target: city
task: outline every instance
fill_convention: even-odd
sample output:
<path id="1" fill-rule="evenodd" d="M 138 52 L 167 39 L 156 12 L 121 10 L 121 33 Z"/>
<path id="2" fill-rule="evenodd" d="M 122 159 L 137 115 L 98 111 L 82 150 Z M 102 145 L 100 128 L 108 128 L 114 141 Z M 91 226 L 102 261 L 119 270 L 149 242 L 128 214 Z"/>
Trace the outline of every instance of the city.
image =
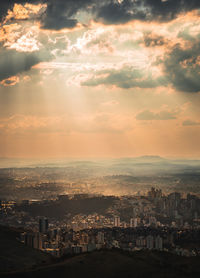
<path id="1" fill-rule="evenodd" d="M 69 254 L 77 254 L 102 249 L 108 249 L 117 248 L 129 251 L 136 251 L 144 249 L 172 252 L 178 255 L 185 256 L 196 256 L 200 254 L 200 244 L 199 240 L 200 230 L 200 200 L 196 195 L 188 194 L 183 198 L 179 192 L 173 192 L 167 195 L 163 194 L 161 189 L 152 188 L 143 196 L 99 196 L 85 194 L 73 195 L 59 195 L 57 199 L 53 201 L 44 200 L 42 201 L 35 201 L 23 200 L 18 202 L 10 201 L 1 201 L 0 206 L 0 224 L 25 229 L 20 234 L 18 240 L 24 244 L 51 254 L 54 256 L 59 257 Z M 80 213 L 74 212 L 68 209 L 63 217 L 52 217 L 51 214 L 57 207 L 70 202 L 72 206 L 79 202 L 79 207 Z M 49 213 L 49 217 L 41 216 L 34 216 L 34 210 L 38 207 L 44 213 L 43 207 L 48 207 Z M 107 202 L 107 207 L 105 211 L 105 202 Z M 89 207 L 89 213 L 86 213 Z"/>

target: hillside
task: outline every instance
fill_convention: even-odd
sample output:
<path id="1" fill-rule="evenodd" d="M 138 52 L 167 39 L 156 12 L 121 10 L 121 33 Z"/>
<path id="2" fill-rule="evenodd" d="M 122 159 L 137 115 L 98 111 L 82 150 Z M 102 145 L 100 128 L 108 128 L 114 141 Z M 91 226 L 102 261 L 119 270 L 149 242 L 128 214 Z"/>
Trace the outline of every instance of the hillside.
<path id="1" fill-rule="evenodd" d="M 68 277 L 79 278 L 83 277 L 94 278 L 106 278 L 117 277 L 122 278 L 126 277 L 143 278 L 147 277 L 162 278 L 160 277 L 169 278 L 200 277 L 200 272 L 199 265 L 200 259 L 196 257 L 194 258 L 184 258 L 165 253 L 157 252 L 136 252 L 131 254 L 124 252 L 113 250 L 115 251 L 99 251 L 87 254 L 83 254 L 78 256 L 67 259 L 65 261 L 49 266 L 40 267 L 34 270 L 9 274 L 1 276 L 0 277 L 15 278 L 13 277 L 26 278 L 35 278 L 40 277 L 44 278 L 59 277 Z"/>
<path id="2" fill-rule="evenodd" d="M 14 229 L 1 226 L 0 227 L 0 273 L 4 272 L 21 270 L 33 268 L 35 266 L 46 264 L 52 262 L 52 257 L 40 251 L 36 250 L 24 245 L 16 240 L 16 239 L 19 235 L 19 230 Z"/>
<path id="3" fill-rule="evenodd" d="M 56 260 L 52 259 L 52 257 L 37 250 L 32 249 L 22 244 L 16 240 L 19 230 L 4 227 L 0 227 L 0 277 L 11 278 L 35 278 L 40 277 L 44 278 L 59 277 L 67 277 L 80 278 L 85 277 L 90 278 L 112 278 L 122 278 L 126 277 L 143 278 L 147 277 L 162 278 L 184 278 L 189 277 L 193 278 L 200 277 L 200 270 L 199 266 L 200 262 L 200 257 L 193 257 L 187 258 L 174 255 L 165 252 L 151 251 L 140 251 L 131 253 L 119 250 L 102 250 L 91 253 L 87 253 L 64 259 Z"/>

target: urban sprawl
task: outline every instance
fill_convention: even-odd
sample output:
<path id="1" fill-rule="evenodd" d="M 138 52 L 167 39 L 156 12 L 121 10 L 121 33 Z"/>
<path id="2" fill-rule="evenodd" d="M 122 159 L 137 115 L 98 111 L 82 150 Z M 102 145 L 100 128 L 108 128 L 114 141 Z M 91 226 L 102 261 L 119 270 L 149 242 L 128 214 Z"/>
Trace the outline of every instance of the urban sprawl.
<path id="1" fill-rule="evenodd" d="M 163 194 L 160 189 L 151 188 L 145 196 L 123 196 L 119 197 L 111 196 L 97 196 L 85 194 L 69 195 L 61 195 L 55 200 L 46 200 L 40 201 L 34 200 L 12 201 L 0 201 L 0 224 L 20 228 L 21 232 L 18 239 L 24 244 L 51 254 L 54 256 L 59 257 L 71 254 L 77 254 L 102 249 L 108 249 L 117 248 L 128 251 L 135 251 L 143 249 L 156 250 L 171 252 L 184 256 L 196 256 L 200 254 L 199 235 L 200 237 L 200 200 L 198 196 L 189 194 L 182 196 L 179 192 L 174 192 L 167 195 Z M 53 210 L 69 201 L 73 203 L 86 201 L 93 204 L 92 212 L 71 213 L 69 209 L 63 217 L 52 217 L 44 214 L 43 208 L 40 215 L 34 215 L 33 210 L 39 206 L 39 208 L 49 207 Z M 95 208 L 95 201 L 99 207 L 101 201 L 111 203 L 103 213 L 100 208 Z"/>

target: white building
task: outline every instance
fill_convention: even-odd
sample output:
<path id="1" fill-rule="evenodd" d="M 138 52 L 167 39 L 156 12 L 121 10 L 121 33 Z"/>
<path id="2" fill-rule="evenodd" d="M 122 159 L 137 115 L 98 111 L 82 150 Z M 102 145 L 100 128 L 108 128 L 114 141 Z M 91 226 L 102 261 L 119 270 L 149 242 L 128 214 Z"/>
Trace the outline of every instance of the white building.
<path id="1" fill-rule="evenodd" d="M 115 216 L 114 219 L 114 226 L 116 227 L 120 227 L 120 217 L 119 216 Z"/>

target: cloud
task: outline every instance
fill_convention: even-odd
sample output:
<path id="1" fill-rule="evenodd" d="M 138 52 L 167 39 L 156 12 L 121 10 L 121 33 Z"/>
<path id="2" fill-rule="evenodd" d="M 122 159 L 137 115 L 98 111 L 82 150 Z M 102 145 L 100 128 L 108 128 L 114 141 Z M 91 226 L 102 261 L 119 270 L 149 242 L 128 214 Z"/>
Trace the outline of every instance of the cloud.
<path id="1" fill-rule="evenodd" d="M 47 9 L 41 21 L 42 23 L 42 28 L 47 29 L 60 30 L 64 28 L 71 28 L 75 27 L 78 23 L 78 12 L 84 11 L 91 15 L 92 19 L 98 22 L 102 22 L 105 24 L 123 24 L 133 20 L 150 21 L 169 21 L 175 18 L 178 14 L 196 9 L 200 8 L 200 4 L 199 0 L 190 0 L 192 1 L 185 0 L 179 1 L 181 0 L 170 0 L 166 1 L 158 0 L 124 0 L 120 1 L 114 0 L 105 0 L 101 1 L 93 0 L 50 0 L 46 1 L 47 5 Z"/>
<path id="2" fill-rule="evenodd" d="M 55 16 L 53 15 L 49 15 L 52 12 L 48 12 L 48 16 L 47 15 L 43 17 L 42 22 L 41 20 L 42 25 L 40 26 L 44 29 L 59 30 L 66 28 L 68 28 L 70 29 L 75 27 L 78 23 L 79 22 L 75 19 L 68 19 L 63 16 L 59 17 L 59 20 L 55 20 Z"/>
<path id="3" fill-rule="evenodd" d="M 98 71 L 90 78 L 89 79 L 82 82 L 81 85 L 86 86 L 110 85 L 113 85 L 120 88 L 127 89 L 136 87 L 143 88 L 154 88 L 158 86 L 165 85 L 167 81 L 162 78 L 163 77 L 158 77 L 154 79 L 151 75 L 146 73 L 141 69 L 137 69 L 131 66 L 125 66 L 119 69 L 111 69 Z"/>
<path id="4" fill-rule="evenodd" d="M 75 0 L 77 1 L 71 0 L 48 0 L 50 1 L 46 1 L 47 5 L 47 8 L 41 19 L 41 26 L 43 29 L 60 30 L 64 28 L 73 28 L 77 26 L 78 22 L 77 18 L 75 18 L 78 11 L 85 9 L 87 12 L 87 6 L 93 2 L 92 0 Z"/>
<path id="5" fill-rule="evenodd" d="M 198 93 L 200 90 L 200 80 L 199 76 L 200 68 L 200 43 L 197 39 L 196 41 L 186 48 L 182 49 L 180 45 L 176 45 L 165 58 L 164 63 L 166 77 L 167 77 L 170 83 L 178 90 L 183 92 L 192 93 Z"/>
<path id="6" fill-rule="evenodd" d="M 200 8 L 200 2 L 197 0 L 190 0 L 192 1 L 185 0 L 179 1 L 181 0 L 169 0 L 165 1 L 161 0 L 130 0 L 116 1 L 105 1 L 103 5 L 99 9 L 97 8 L 96 18 L 106 24 L 120 24 L 128 22 L 132 20 L 151 21 L 169 21 L 174 19 L 178 14 L 196 9 Z"/>
<path id="7" fill-rule="evenodd" d="M 18 51 L 19 52 L 33 52 L 38 51 L 41 45 L 39 41 L 37 40 L 37 36 L 34 34 L 32 30 L 30 30 L 30 31 L 22 35 L 18 38 L 9 39 L 4 43 L 4 47 L 11 49 L 14 49 Z"/>
<path id="8" fill-rule="evenodd" d="M 115 106 L 119 104 L 119 102 L 115 100 L 109 100 L 111 101 L 103 102 L 102 105 L 105 106 L 110 107 Z"/>
<path id="9" fill-rule="evenodd" d="M 152 33 L 145 33 L 144 36 L 144 45 L 147 47 L 151 47 L 162 46 L 166 44 L 167 42 L 167 41 L 163 36 L 154 34 Z"/>
<path id="10" fill-rule="evenodd" d="M 61 131 L 61 129 L 60 125 L 61 119 L 58 117 L 49 116 L 47 117 L 42 117 L 31 115 L 15 114 L 7 118 L 1 118 L 0 121 L 0 131 L 2 131 L 8 133 L 12 133 L 31 132 L 44 132 Z"/>
<path id="11" fill-rule="evenodd" d="M 185 126 L 196 126 L 200 125 L 200 122 L 198 121 L 194 121 L 189 119 L 184 121 L 183 121 L 182 125 Z"/>
<path id="12" fill-rule="evenodd" d="M 19 77 L 17 76 L 12 76 L 8 78 L 1 81 L 0 84 L 6 87 L 12 86 L 16 85 L 19 81 Z"/>
<path id="13" fill-rule="evenodd" d="M 88 29 L 69 37 L 65 34 L 59 38 L 57 33 L 53 35 L 51 33 L 40 30 L 37 25 L 30 27 L 31 22 L 21 24 L 18 22 L 15 24 L 6 25 L 6 30 L 2 30 L 2 34 L 5 38 L 1 39 L 3 45 L 10 50 L 0 50 L 1 61 L 0 62 L 1 71 L 0 76 L 0 80 L 6 79 L 21 72 L 28 70 L 33 66 L 41 62 L 49 61 L 51 58 L 50 52 L 56 57 L 65 61 L 75 61 L 77 57 L 84 66 L 86 60 L 93 63 L 101 59 L 104 65 L 109 53 L 110 60 L 116 61 L 116 65 L 112 68 L 91 70 L 84 70 L 82 77 L 79 84 L 87 86 L 109 85 L 124 89 L 135 88 L 154 88 L 160 86 L 167 86 L 170 84 L 179 91 L 192 93 L 196 93 L 200 91 L 199 71 L 200 71 L 200 50 L 198 37 L 191 41 L 184 42 L 182 45 L 174 44 L 181 41 L 175 36 L 180 35 L 180 32 L 170 32 L 167 24 L 161 29 L 158 24 L 153 24 L 155 30 L 151 26 L 149 30 L 147 25 L 141 24 L 137 25 L 140 31 L 139 41 L 140 47 L 142 43 L 141 33 L 144 33 L 143 44 L 137 53 L 132 45 L 127 46 L 128 50 L 121 44 L 127 42 L 120 41 L 120 34 L 124 35 L 120 26 L 102 27 L 102 25 L 93 23 Z M 120 14 L 129 13 L 125 20 L 130 20 L 136 12 L 146 13 L 145 20 L 146 20 L 156 13 L 155 20 L 161 20 L 159 16 L 169 14 L 172 10 L 176 16 L 178 12 L 194 9 L 198 6 L 196 1 L 190 1 L 190 3 L 183 1 L 178 6 L 178 1 L 174 0 L 174 8 L 171 0 L 166 1 L 156 0 L 130 1 L 126 0 L 122 1 L 104 1 L 98 2 L 95 0 L 59 0 L 25 1 L 21 0 L 17 3 L 46 3 L 46 11 L 40 16 L 41 28 L 57 30 L 64 28 L 71 28 L 78 24 L 79 13 L 87 10 L 93 14 L 93 18 L 97 20 L 102 20 L 97 16 L 103 8 L 106 9 L 110 6 L 114 6 Z M 16 1 L 6 1 L 2 0 L 2 7 L 6 6 L 10 8 Z M 112 22 L 112 17 L 116 16 L 120 23 L 124 20 L 113 10 L 110 19 Z M 128 29 L 125 38 L 134 38 L 133 32 Z M 177 21 L 170 28 L 180 31 L 180 26 L 176 28 Z M 119 67 L 125 60 L 129 61 L 125 66 Z M 157 47 L 154 53 L 152 53 L 151 47 Z M 156 58 L 161 62 L 155 63 Z M 20 52 L 33 52 L 31 53 L 17 53 Z M 106 11 L 103 18 L 106 19 Z M 153 29 L 153 33 L 148 31 Z M 164 6 L 164 10 L 160 9 Z M 23 12 L 20 16 L 24 16 Z M 80 71 L 81 67 L 77 69 Z"/>
<path id="14" fill-rule="evenodd" d="M 171 120 L 176 119 L 177 112 L 173 112 L 165 110 L 158 112 L 153 112 L 149 110 L 145 110 L 141 112 L 136 115 L 136 119 L 139 120 L 147 120 L 145 121 L 152 120 Z"/>
<path id="15" fill-rule="evenodd" d="M 28 15 L 22 7 L 20 11 L 16 14 L 16 11 L 12 11 L 16 4 L 20 5 L 35 4 L 46 4 L 47 6 L 45 12 L 39 14 L 39 18 L 37 19 L 41 22 L 41 27 L 45 29 L 59 30 L 65 28 L 72 28 L 76 26 L 78 22 L 76 18 L 72 18 L 76 13 L 79 10 L 86 4 L 92 1 L 82 0 L 38 0 L 1 0 L 0 21 L 4 20 L 8 14 L 7 19 L 11 19 L 24 20 L 29 18 Z M 23 14 L 22 8 L 25 12 Z M 38 12 L 40 11 L 35 11 Z"/>
<path id="16" fill-rule="evenodd" d="M 7 12 L 7 16 L 5 17 L 4 24 L 11 21 L 18 20 L 30 20 L 39 18 L 43 12 L 46 6 L 47 5 L 37 4 L 31 4 L 27 2 L 26 4 L 22 3 L 25 5 L 15 3 L 12 9 L 9 9 Z"/>
<path id="17" fill-rule="evenodd" d="M 2 21 L 6 16 L 8 12 L 8 10 L 12 10 L 15 4 L 36 4 L 46 2 L 46 0 L 1 0 L 0 7 L 0 21 Z M 27 19 L 23 17 L 22 17 L 21 19 Z"/>
<path id="18" fill-rule="evenodd" d="M 12 9 L 15 3 L 20 4 L 24 4 L 28 3 L 35 4 L 41 3 L 47 5 L 46 11 L 40 16 L 41 27 L 45 29 L 58 30 L 65 28 L 72 28 L 78 25 L 79 19 L 79 13 L 83 11 L 89 14 L 93 20 L 102 22 L 105 24 L 121 24 L 126 23 L 132 20 L 149 21 L 169 21 L 174 19 L 180 13 L 194 10 L 200 8 L 200 4 L 199 0 L 169 0 L 165 1 L 161 0 L 123 0 L 119 1 L 115 0 L 103 0 L 101 1 L 95 0 L 22 0 L 1 0 L 0 20 L 2 20 L 6 15 L 9 9 Z"/>
<path id="19" fill-rule="evenodd" d="M 76 115 L 67 114 L 58 116 L 45 116 L 31 115 L 15 114 L 9 117 L 5 118 L 0 118 L 0 132 L 5 133 L 28 133 L 26 132 L 52 133 L 57 132 L 61 134 L 66 133 L 76 132 L 81 133 L 120 133 L 129 130 L 133 128 L 133 117 L 124 114 L 123 116 L 116 113 L 97 112 L 92 115 L 81 114 L 77 113 Z"/>
<path id="20" fill-rule="evenodd" d="M 0 52 L 0 81 L 1 81 L 10 77 L 31 69 L 31 67 L 39 63 L 39 62 L 46 61 L 50 60 L 52 57 L 48 52 L 44 51 L 37 51 L 30 53 L 23 52 L 18 52 L 14 50 L 1 49 Z"/>
<path id="21" fill-rule="evenodd" d="M 97 21 L 101 21 L 106 24 L 119 24 L 126 23 L 134 19 L 136 19 L 145 20 L 146 16 L 145 11 L 141 10 L 140 8 L 141 4 L 134 4 L 134 2 L 125 0 L 125 1 L 120 2 L 114 1 L 109 1 L 103 5 L 98 9 L 97 8 L 96 19 Z"/>

